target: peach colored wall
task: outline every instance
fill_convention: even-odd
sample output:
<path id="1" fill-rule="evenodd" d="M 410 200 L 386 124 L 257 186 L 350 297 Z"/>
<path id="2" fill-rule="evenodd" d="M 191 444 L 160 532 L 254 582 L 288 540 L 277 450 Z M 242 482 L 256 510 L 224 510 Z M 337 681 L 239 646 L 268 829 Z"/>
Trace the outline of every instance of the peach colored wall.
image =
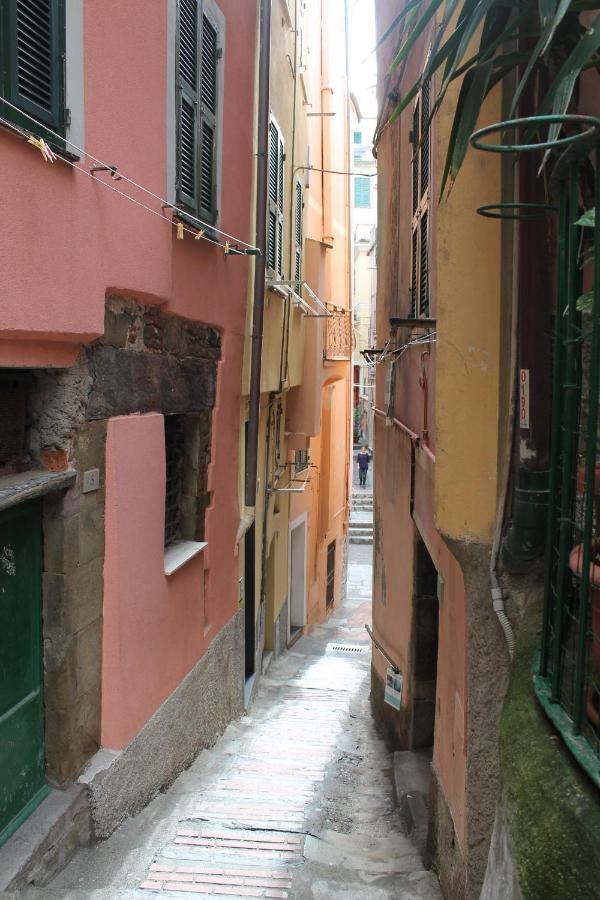
<path id="1" fill-rule="evenodd" d="M 206 647 L 203 586 L 204 560 L 201 554 L 168 578 L 163 571 L 165 480 L 164 417 L 159 414 L 113 418 L 108 421 L 106 455 L 106 521 L 102 701 L 102 746 L 117 749 L 125 747 L 161 703 L 167 698 L 193 666 Z"/>
<path id="2" fill-rule="evenodd" d="M 37 150 L 0 126 L 0 193 L 6 226 L 0 246 L 3 287 L 0 309 L 0 366 L 70 366 L 84 343 L 102 333 L 106 292 L 122 293 L 160 304 L 165 311 L 217 327 L 222 336 L 208 486 L 213 498 L 205 520 L 208 547 L 202 560 L 196 560 L 166 583 L 162 570 L 162 501 L 164 457 L 160 416 L 115 420 L 110 426 L 106 553 L 107 576 L 103 734 L 108 746 L 123 746 L 205 651 L 206 646 L 237 609 L 237 574 L 232 551 L 240 513 L 236 486 L 242 360 L 249 262 L 202 241 L 176 241 L 172 227 L 100 185 L 105 173 L 92 180 L 60 161 L 45 164 Z M 168 12 L 175 0 L 84 1 L 84 68 L 85 148 L 162 197 L 170 195 L 167 144 L 176 140 L 167 131 L 168 86 L 172 83 L 175 47 L 169 47 Z M 248 42 L 256 32 L 257 3 L 218 0 L 226 20 L 220 227 L 245 240 L 252 241 L 251 197 L 253 170 L 254 57 Z M 160 211 L 160 203 L 119 182 L 115 186 Z M 206 587 L 203 618 L 199 611 L 202 598 L 201 577 Z M 124 710 L 119 716 L 114 703 L 120 691 Z"/>
<path id="3" fill-rule="evenodd" d="M 373 610 L 374 631 L 408 677 L 405 696 L 407 710 L 411 710 L 414 697 L 411 677 L 414 664 L 413 629 L 415 539 L 422 537 L 442 582 L 439 615 L 435 737 L 433 763 L 451 813 L 463 855 L 466 849 L 465 814 L 467 678 L 467 605 L 463 573 L 434 523 L 436 465 L 421 444 L 415 451 L 414 492 L 414 512 L 411 518 L 411 440 L 395 426 L 387 427 L 380 417 L 375 418 L 375 445 L 376 553 Z M 411 179 L 409 131 L 412 127 L 413 108 L 410 104 L 394 126 L 385 130 L 378 144 L 378 186 L 379 200 L 377 326 L 378 343 L 384 344 L 390 333 L 389 317 L 408 314 L 410 261 Z M 419 379 L 421 372 L 421 349 L 408 350 L 397 367 L 395 414 L 422 438 L 424 427 L 425 398 Z M 437 271 L 435 232 L 439 213 L 439 158 L 434 152 L 430 188 L 431 270 Z M 429 384 L 428 411 L 429 447 L 436 448 L 436 348 L 432 346 L 426 362 Z M 414 83 L 428 46 L 429 34 L 422 35 L 403 72 L 400 90 Z M 381 35 L 401 8 L 399 0 L 376 0 L 377 32 Z M 438 317 L 438 334 L 443 341 L 446 333 L 439 317 L 438 280 L 431 276 L 431 314 Z M 378 55 L 379 72 L 386 73 L 395 47 L 394 41 L 383 42 Z M 383 407 L 385 386 L 384 366 L 377 369 L 377 406 Z M 388 664 L 376 650 L 373 661 L 380 676 L 384 675 Z M 446 402 L 446 418 L 452 420 L 460 392 Z M 431 144 L 438 145 L 437 125 L 434 119 Z M 436 455 L 446 463 L 445 448 L 438 446 Z M 380 92 L 386 76 L 379 74 Z M 462 357 L 456 356 L 457 364 L 462 365 Z M 450 349 L 456 345 L 448 338 Z"/>
<path id="4" fill-rule="evenodd" d="M 387 427 L 380 417 L 375 418 L 376 465 L 375 469 L 376 523 L 373 621 L 375 632 L 405 676 L 404 707 L 410 711 L 414 700 L 412 679 L 406 677 L 414 667 L 413 629 L 414 559 L 415 540 L 421 536 L 443 583 L 439 611 L 439 645 L 436 696 L 434 763 L 453 817 L 458 837 L 464 849 L 465 827 L 465 796 L 466 748 L 464 740 L 466 729 L 466 598 L 461 569 L 435 528 L 433 518 L 434 465 L 423 451 L 417 450 L 415 463 L 414 520 L 410 515 L 410 440 L 395 427 Z M 374 649 L 373 662 L 380 676 L 384 678 L 388 662 Z"/>

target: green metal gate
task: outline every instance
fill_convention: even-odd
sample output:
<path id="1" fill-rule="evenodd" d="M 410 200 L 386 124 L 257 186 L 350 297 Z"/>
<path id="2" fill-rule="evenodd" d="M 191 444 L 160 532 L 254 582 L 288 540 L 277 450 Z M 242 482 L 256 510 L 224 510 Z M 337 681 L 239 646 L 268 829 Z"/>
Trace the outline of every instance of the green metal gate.
<path id="1" fill-rule="evenodd" d="M 552 430 L 548 528 L 545 561 L 544 610 L 540 658 L 536 681 L 536 692 L 546 711 L 587 773 L 600 785 L 600 465 L 598 431 L 600 348 L 600 270 L 596 230 L 581 224 L 579 165 L 572 161 L 560 191 L 558 238 L 558 285 L 554 337 Z M 595 264 L 592 293 L 582 294 L 586 261 Z M 598 221 L 600 202 L 599 154 L 596 150 L 596 191 L 595 216 Z"/>
<path id="2" fill-rule="evenodd" d="M 39 502 L 29 502 L 0 513 L 0 845 L 5 842 L 49 791 L 45 783 L 41 635 L 41 511 Z"/>
<path id="3" fill-rule="evenodd" d="M 541 645 L 534 678 L 535 690 L 542 705 L 577 760 L 600 787 L 600 447 L 598 407 L 600 396 L 600 242 L 595 226 L 600 220 L 600 118 L 585 115 L 567 114 L 514 119 L 481 129 L 471 136 L 471 143 L 480 150 L 505 153 L 544 152 L 551 154 L 550 181 L 553 204 L 502 203 L 480 207 L 478 213 L 495 218 L 524 219 L 558 213 L 556 309 L 554 314 L 550 478 L 545 560 L 544 599 Z M 594 161 L 595 205 L 582 216 L 583 183 L 590 181 L 590 161 Z M 518 128 L 524 143 L 503 143 L 504 136 Z M 496 132 L 502 135 L 501 143 L 483 143 L 483 138 Z M 593 281 L 592 289 L 583 292 L 589 273 Z M 548 126 L 548 138 L 540 134 Z"/>

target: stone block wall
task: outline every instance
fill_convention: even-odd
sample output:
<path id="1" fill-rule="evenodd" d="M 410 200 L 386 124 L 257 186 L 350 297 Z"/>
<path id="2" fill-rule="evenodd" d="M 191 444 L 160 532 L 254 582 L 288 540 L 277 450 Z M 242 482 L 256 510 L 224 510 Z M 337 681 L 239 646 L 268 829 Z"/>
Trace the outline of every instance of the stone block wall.
<path id="1" fill-rule="evenodd" d="M 100 745 L 100 705 L 104 539 L 104 470 L 106 422 L 93 422 L 80 428 L 74 440 L 73 457 L 79 470 L 75 485 L 65 494 L 49 494 L 43 505 L 44 570 L 42 579 L 43 600 L 47 776 L 53 783 L 61 785 L 75 777 Z M 82 472 L 90 468 L 100 468 L 100 490 L 82 494 Z"/>
<path id="2" fill-rule="evenodd" d="M 167 314 L 129 298 L 109 296 L 106 304 L 104 336 L 84 350 L 74 367 L 60 372 L 42 371 L 32 372 L 28 417 L 29 458 L 56 469 L 71 467 L 78 473 L 74 485 L 65 492 L 47 494 L 43 508 L 44 555 L 42 588 L 45 683 L 47 773 L 50 781 L 60 786 L 75 778 L 100 745 L 100 729 L 104 529 L 104 493 L 106 425 L 110 417 L 154 411 L 166 415 L 185 414 L 185 449 L 187 474 L 182 505 L 182 537 L 198 540 L 204 539 L 204 513 L 210 502 L 207 486 L 211 441 L 211 420 L 215 399 L 221 336 L 216 329 Z M 99 489 L 83 493 L 83 473 L 90 469 L 99 469 Z"/>

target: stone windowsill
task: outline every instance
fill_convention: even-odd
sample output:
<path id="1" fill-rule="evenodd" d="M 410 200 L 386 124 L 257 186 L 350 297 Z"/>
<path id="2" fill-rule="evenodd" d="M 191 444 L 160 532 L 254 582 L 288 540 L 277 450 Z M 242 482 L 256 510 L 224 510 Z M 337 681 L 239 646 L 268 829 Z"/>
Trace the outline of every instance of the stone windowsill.
<path id="1" fill-rule="evenodd" d="M 63 489 L 70 486 L 75 481 L 76 473 L 72 468 L 58 472 L 53 472 L 43 469 L 33 469 L 21 473 L 0 477 L 0 510 L 5 509 L 28 500 L 38 498 L 53 490 Z"/>
<path id="2" fill-rule="evenodd" d="M 199 542 L 182 540 L 174 543 L 165 548 L 164 555 L 164 572 L 166 576 L 170 576 L 182 567 L 189 561 L 201 553 L 208 544 L 205 542 Z"/>

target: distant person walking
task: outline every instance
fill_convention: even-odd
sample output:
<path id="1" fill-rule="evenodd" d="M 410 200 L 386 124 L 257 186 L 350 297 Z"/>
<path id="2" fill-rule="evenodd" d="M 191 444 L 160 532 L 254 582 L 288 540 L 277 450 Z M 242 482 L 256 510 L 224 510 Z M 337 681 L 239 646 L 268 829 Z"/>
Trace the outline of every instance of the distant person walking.
<path id="1" fill-rule="evenodd" d="M 371 456 L 367 447 L 363 444 L 357 456 L 359 472 L 359 485 L 363 487 L 366 485 L 366 482 Z"/>

